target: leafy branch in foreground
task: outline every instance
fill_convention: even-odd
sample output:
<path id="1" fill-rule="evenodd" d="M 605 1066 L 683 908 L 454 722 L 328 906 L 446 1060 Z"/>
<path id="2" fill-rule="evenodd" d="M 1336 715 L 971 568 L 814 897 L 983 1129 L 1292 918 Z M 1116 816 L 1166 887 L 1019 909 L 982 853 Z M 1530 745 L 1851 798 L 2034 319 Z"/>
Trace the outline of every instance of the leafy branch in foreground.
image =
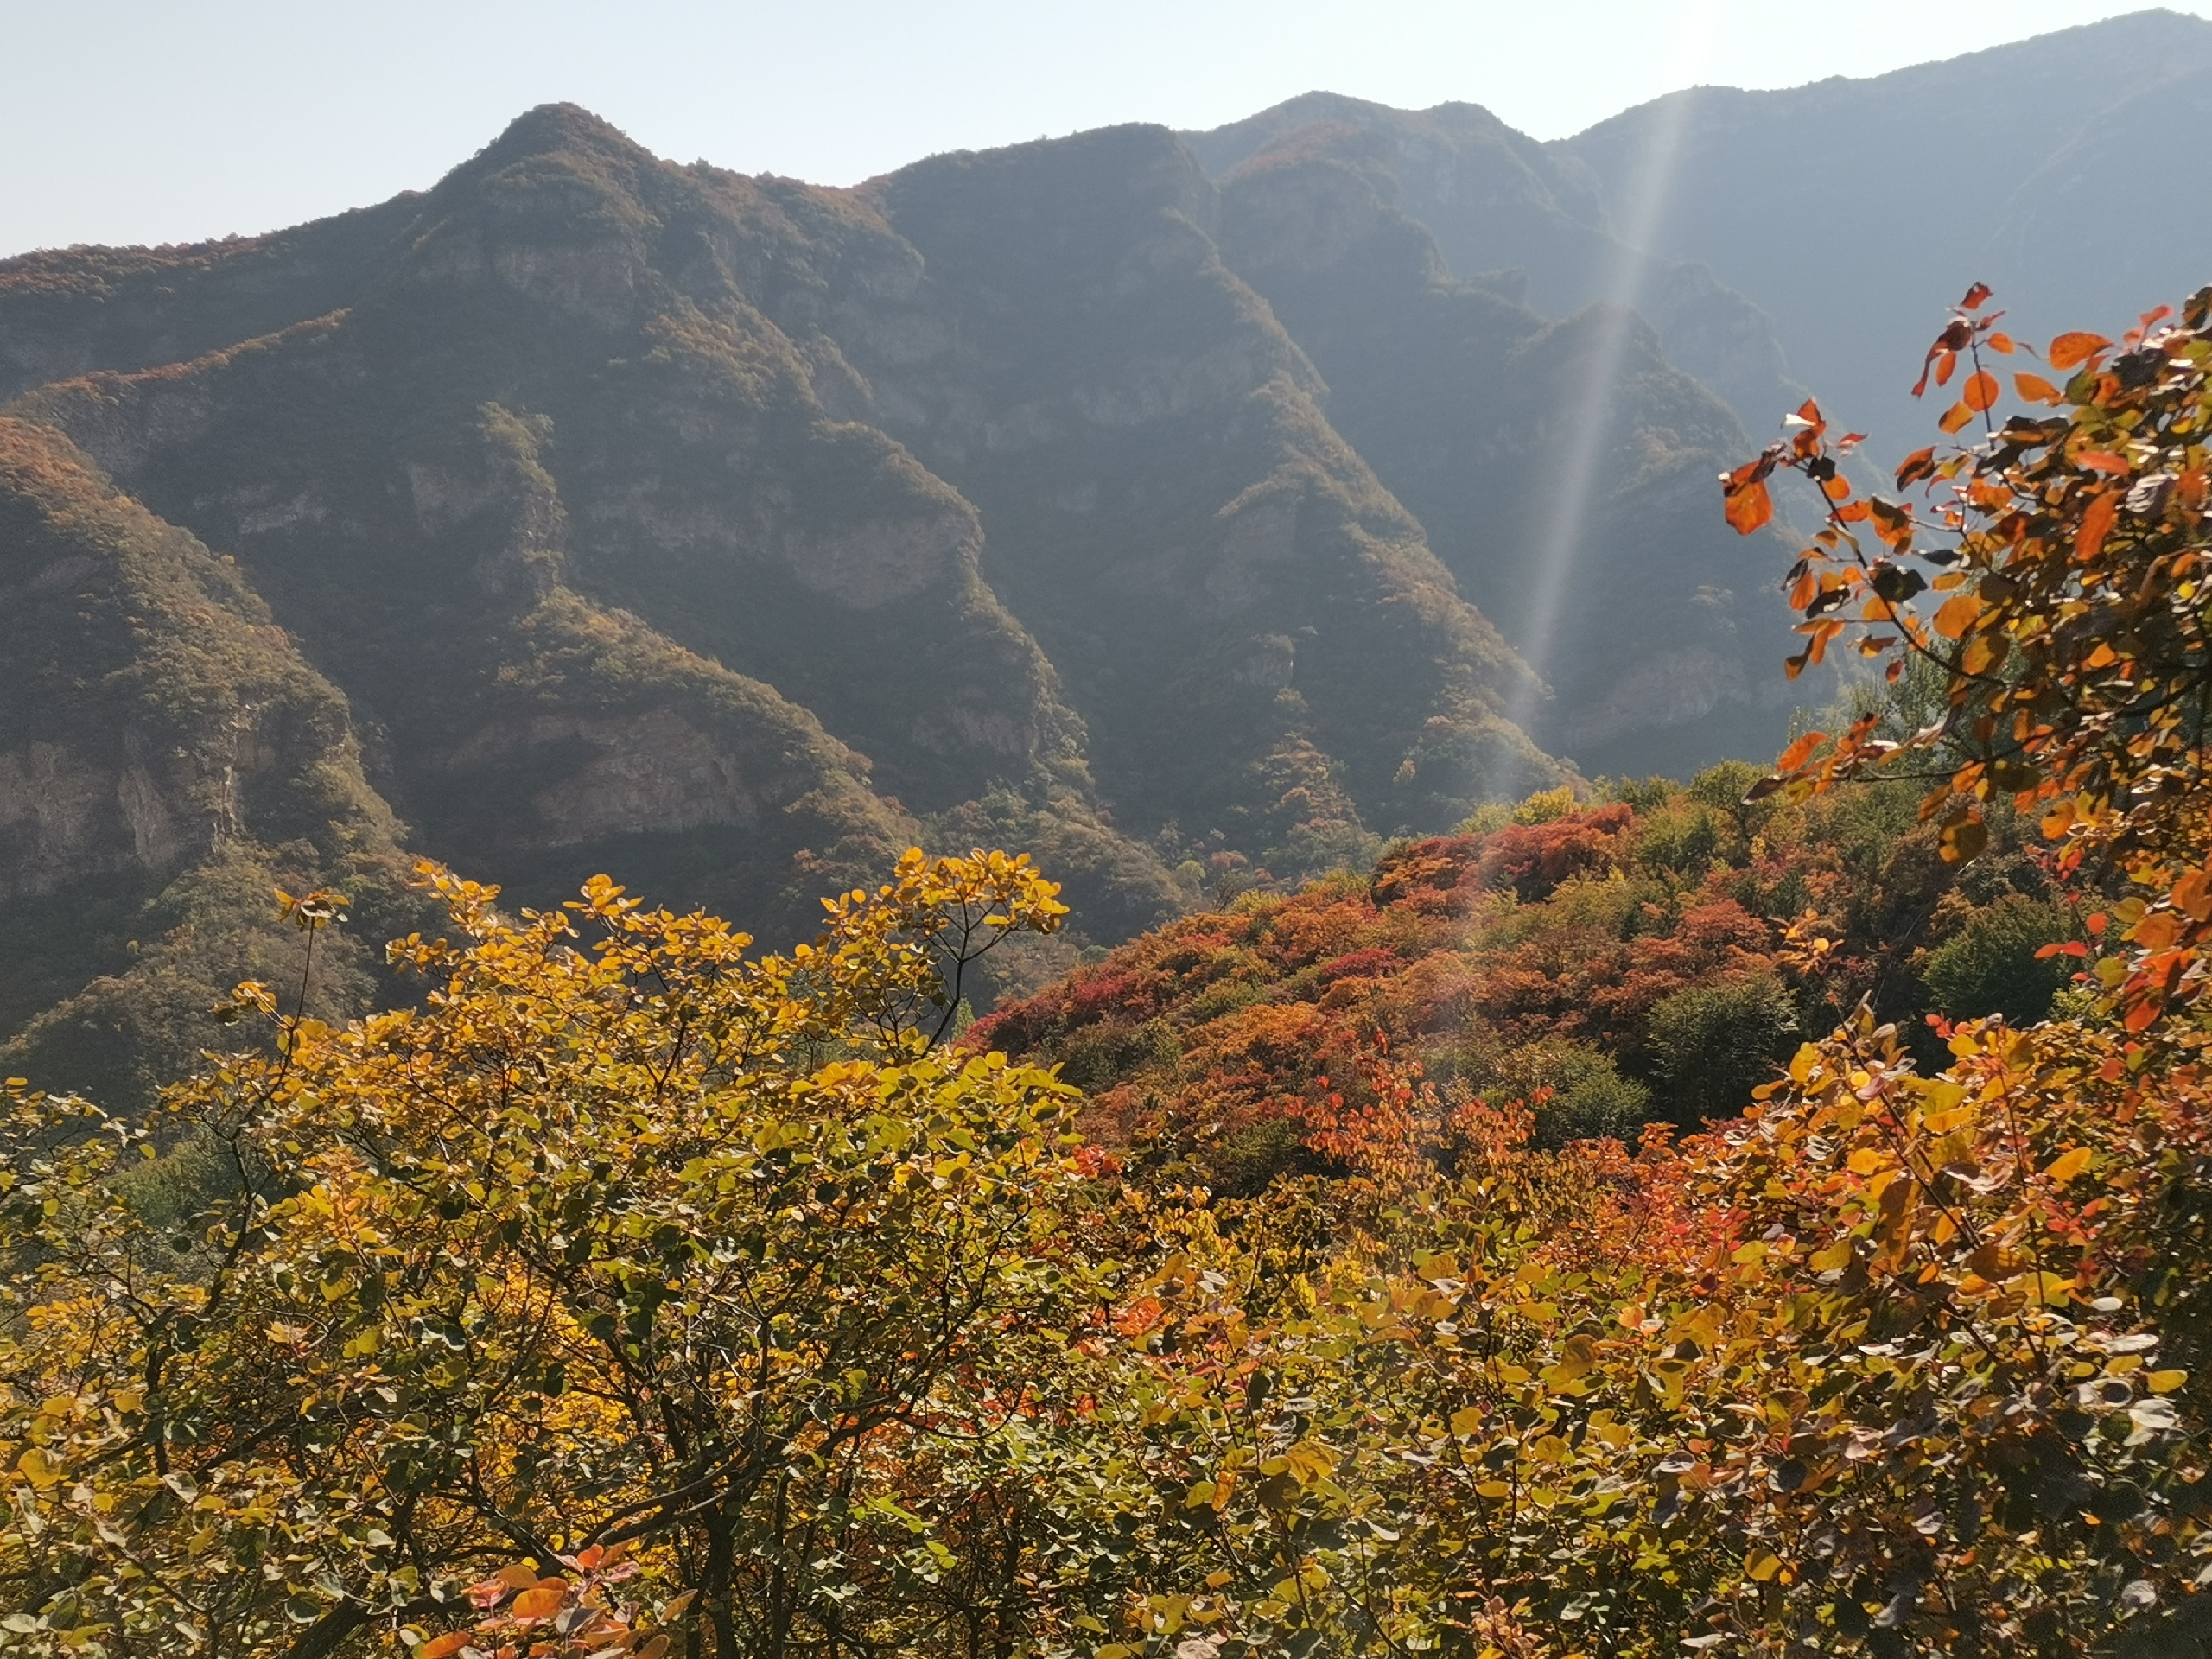
<path id="1" fill-rule="evenodd" d="M 1961 396 L 1938 423 L 1949 434 L 1979 420 L 1980 438 L 1944 454 L 1924 448 L 1898 467 L 1897 489 L 1922 485 L 1931 503 L 1854 495 L 1836 465 L 1858 436 L 1830 442 L 1816 405 L 1799 410 L 1796 432 L 1723 478 L 1728 520 L 1746 534 L 1772 515 L 1764 480 L 1778 467 L 1800 471 L 1824 491 L 1828 520 L 1790 573 L 1790 600 L 1808 643 L 1789 663 L 1793 675 L 1847 633 L 1895 680 L 1912 657 L 1936 664 L 1947 685 L 1942 717 L 1903 741 L 1878 736 L 1872 713 L 1834 736 L 1809 732 L 1787 752 L 1766 788 L 1802 794 L 1936 754 L 1945 757 L 1923 813 L 1942 819 L 1947 857 L 1968 859 L 1985 843 L 1984 804 L 2000 796 L 2039 818 L 2067 875 L 2109 863 L 2134 890 L 2095 930 L 2113 932 L 2125 949 L 2096 968 L 2134 1032 L 2202 991 L 2212 938 L 2212 552 L 2204 545 L 2212 434 L 2212 289 L 2149 313 L 2119 341 L 2078 331 L 2052 340 L 2045 359 L 2063 385 L 2024 370 L 2012 377 L 2019 397 L 2053 414 L 1994 416 L 2004 391 L 1988 363 L 2025 350 L 1983 314 L 1989 290 L 1976 283 L 1929 349 L 1916 395 L 1966 369 Z"/>

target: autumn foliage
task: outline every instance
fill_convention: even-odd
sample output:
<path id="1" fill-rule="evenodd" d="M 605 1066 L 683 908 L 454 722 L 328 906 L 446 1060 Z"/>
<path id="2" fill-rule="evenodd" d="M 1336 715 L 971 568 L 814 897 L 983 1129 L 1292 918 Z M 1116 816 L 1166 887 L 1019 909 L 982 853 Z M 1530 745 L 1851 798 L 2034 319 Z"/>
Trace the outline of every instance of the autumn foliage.
<path id="1" fill-rule="evenodd" d="M 1766 523 L 1776 469 L 1804 472 L 1831 508 L 1790 581 L 1811 663 L 1847 635 L 1890 674 L 1779 765 L 1541 794 L 1294 894 L 1254 893 L 1162 928 L 955 1034 L 972 963 L 1010 935 L 1058 926 L 1057 890 L 1023 860 L 905 856 L 887 882 L 830 899 L 817 940 L 772 954 L 708 916 L 653 910 L 602 878 L 560 912 L 505 915 L 492 890 L 426 868 L 450 931 L 391 947 L 426 982 L 422 1002 L 337 1028 L 305 1018 L 298 991 L 244 984 L 226 1010 L 271 1038 L 175 1085 L 152 1123 L 10 1084 L 0 1362 L 0 1651 L 30 1654 L 686 1659 L 1242 1659 L 1442 1652 L 1491 1659 L 1743 1655 L 2191 1656 L 2212 1643 L 2212 1100 L 2208 1100 L 2202 385 L 2210 297 L 2110 343 L 2063 335 L 2013 389 L 2053 414 L 1998 418 L 2006 340 L 1974 290 L 1923 365 L 1964 444 L 1905 464 L 1934 505 L 1856 496 L 1818 413 L 1724 482 L 1732 523 Z M 305 984 L 342 900 L 291 899 Z"/>

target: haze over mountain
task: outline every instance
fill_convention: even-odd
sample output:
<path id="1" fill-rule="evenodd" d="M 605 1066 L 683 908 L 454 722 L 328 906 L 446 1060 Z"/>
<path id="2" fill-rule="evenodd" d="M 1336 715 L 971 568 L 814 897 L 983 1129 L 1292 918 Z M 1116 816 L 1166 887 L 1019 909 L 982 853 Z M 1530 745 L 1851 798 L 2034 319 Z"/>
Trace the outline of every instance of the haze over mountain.
<path id="1" fill-rule="evenodd" d="M 1538 144 L 1466 105 L 1411 114 L 1318 93 L 1205 135 L 1139 125 L 921 162 L 850 191 L 659 161 L 582 109 L 536 109 L 429 190 L 267 237 L 152 250 L 72 249 L 0 263 L 0 912 L 15 963 L 0 1001 L 0 1065 L 126 1096 L 206 1039 L 196 1013 L 253 964 L 266 886 L 344 886 L 372 937 L 413 914 L 399 874 L 423 851 L 543 905 L 602 868 L 658 899 L 714 906 L 766 933 L 805 928 L 811 893 L 869 879 L 906 842 L 1024 847 L 1068 882 L 1081 938 L 1117 940 L 1189 905 L 1215 858 L 1296 877 L 1573 773 L 1675 772 L 1771 748 L 1802 688 L 1783 682 L 1783 533 L 1738 539 L 1720 521 L 1713 477 L 1815 384 L 1847 413 L 1908 372 L 1955 289 L 2010 275 L 2054 326 L 2113 326 L 2113 296 L 2164 290 L 2212 263 L 2212 230 L 2171 213 L 2152 270 L 2094 270 L 2060 233 L 2133 122 L 2201 134 L 2212 25 L 2153 14 L 1868 82 L 1662 100 L 1561 144 Z M 2066 75 L 2126 89 L 2042 147 L 2016 143 L 1946 194 L 1929 136 Z M 1832 248 L 1816 222 L 1840 201 L 1921 201 L 1912 233 Z M 334 1008 L 372 995 L 373 963 L 340 952 L 316 993 Z M 1637 197 L 1662 149 L 1671 182 L 1657 209 Z"/>

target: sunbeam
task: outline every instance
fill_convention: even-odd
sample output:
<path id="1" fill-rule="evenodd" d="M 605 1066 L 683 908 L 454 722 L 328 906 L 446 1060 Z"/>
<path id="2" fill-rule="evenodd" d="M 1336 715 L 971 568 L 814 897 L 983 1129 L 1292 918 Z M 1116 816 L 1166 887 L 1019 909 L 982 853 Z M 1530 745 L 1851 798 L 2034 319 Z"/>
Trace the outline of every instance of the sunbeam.
<path id="1" fill-rule="evenodd" d="M 1547 683 L 1553 677 L 1552 650 L 1598 484 L 1598 468 L 1629 333 L 1650 262 L 1649 244 L 1663 214 L 1677 168 L 1691 100 L 1678 97 L 1662 101 L 1615 230 L 1616 247 L 1595 300 L 1583 315 L 1592 318 L 1597 330 L 1568 402 L 1549 515 L 1541 532 L 1533 588 L 1521 637 L 1515 642 L 1522 656 Z M 1698 85 L 1721 0 L 1691 0 L 1681 9 L 1671 80 L 1681 88 Z M 1526 730 L 1541 709 L 1541 690 L 1524 682 L 1508 706 L 1511 718 Z"/>

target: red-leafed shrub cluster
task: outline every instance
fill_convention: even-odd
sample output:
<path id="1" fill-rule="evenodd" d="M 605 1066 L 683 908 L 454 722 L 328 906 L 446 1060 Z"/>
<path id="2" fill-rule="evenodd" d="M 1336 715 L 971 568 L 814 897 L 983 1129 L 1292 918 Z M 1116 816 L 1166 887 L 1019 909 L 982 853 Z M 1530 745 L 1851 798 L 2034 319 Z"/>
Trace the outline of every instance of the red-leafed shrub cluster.
<path id="1" fill-rule="evenodd" d="M 2032 960 L 2034 948 L 2069 929 L 2031 856 L 2006 844 L 1964 874 L 1944 861 L 1904 791 L 1745 807 L 1749 768 L 1730 766 L 1688 785 L 1612 785 L 1596 802 L 1537 796 L 1504 823 L 1391 847 L 1366 881 L 1336 876 L 1293 895 L 1248 894 L 1230 908 L 1173 923 L 976 1023 L 966 1044 L 1059 1062 L 1091 1097 L 1091 1133 L 1199 1180 L 1249 1185 L 1256 1146 L 1281 1169 L 1331 1166 L 1321 1124 L 1363 1106 L 1358 1058 L 1381 1036 L 1433 1078 L 1470 1096 L 1529 1102 L 1547 1141 L 1592 1134 L 1634 1137 L 1647 1120 L 1691 1127 L 1734 1109 L 1810 1029 L 1822 1029 L 1865 995 L 1889 1012 L 1924 1007 L 1929 979 L 1961 988 L 1952 1016 L 1990 1013 L 1974 997 L 2048 998 L 2063 979 Z M 2021 957 L 2021 964 L 1955 961 L 1978 951 Z"/>

